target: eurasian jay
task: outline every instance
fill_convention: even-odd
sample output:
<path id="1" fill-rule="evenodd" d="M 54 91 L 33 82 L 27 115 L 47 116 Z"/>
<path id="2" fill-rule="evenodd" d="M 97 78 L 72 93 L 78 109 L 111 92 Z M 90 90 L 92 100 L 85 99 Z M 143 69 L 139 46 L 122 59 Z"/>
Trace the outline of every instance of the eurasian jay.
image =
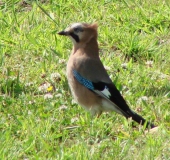
<path id="1" fill-rule="evenodd" d="M 153 128 L 155 127 L 152 123 L 148 122 L 141 116 L 136 113 L 130 109 L 126 102 L 118 90 L 113 83 L 106 71 L 99 57 L 99 51 L 97 39 L 97 24 L 75 23 L 63 31 L 59 32 L 58 35 L 68 36 L 73 42 L 73 48 L 67 64 L 67 77 L 70 88 L 74 98 L 81 106 L 88 110 L 94 115 L 100 115 L 104 111 L 108 112 L 109 111 L 114 111 L 124 116 L 127 118 L 131 118 L 138 123 L 143 125 L 145 124 L 147 128 Z"/>

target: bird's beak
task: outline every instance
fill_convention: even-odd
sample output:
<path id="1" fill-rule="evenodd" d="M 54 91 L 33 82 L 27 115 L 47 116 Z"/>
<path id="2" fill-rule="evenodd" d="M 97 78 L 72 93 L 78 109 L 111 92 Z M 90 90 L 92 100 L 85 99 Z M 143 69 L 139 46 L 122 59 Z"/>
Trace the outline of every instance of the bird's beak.
<path id="1" fill-rule="evenodd" d="M 66 31 L 61 31 L 57 33 L 60 35 L 66 36 L 70 34 Z"/>

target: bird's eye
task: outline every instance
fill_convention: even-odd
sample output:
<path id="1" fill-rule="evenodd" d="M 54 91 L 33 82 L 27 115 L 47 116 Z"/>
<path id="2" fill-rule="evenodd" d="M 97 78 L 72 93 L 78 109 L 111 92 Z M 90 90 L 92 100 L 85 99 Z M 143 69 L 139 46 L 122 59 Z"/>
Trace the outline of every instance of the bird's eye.
<path id="1" fill-rule="evenodd" d="M 79 28 L 75 27 L 77 28 L 74 28 L 75 33 L 76 32 L 79 32 Z"/>
<path id="2" fill-rule="evenodd" d="M 82 32 L 83 31 L 82 28 L 80 28 L 76 27 L 75 29 L 74 27 L 74 32 Z"/>

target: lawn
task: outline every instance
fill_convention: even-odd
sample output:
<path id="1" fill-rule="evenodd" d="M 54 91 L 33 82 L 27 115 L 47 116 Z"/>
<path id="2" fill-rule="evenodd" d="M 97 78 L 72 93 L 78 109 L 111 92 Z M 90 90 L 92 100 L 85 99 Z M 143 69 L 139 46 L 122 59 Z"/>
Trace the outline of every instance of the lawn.
<path id="1" fill-rule="evenodd" d="M 38 7 L 35 1 L 27 0 L 23 1 L 15 0 L 2 0 L 0 3 L 0 160 L 19 160 L 17 159 L 29 160 L 34 159 L 47 160 L 114 160 L 166 160 L 170 159 L 170 2 L 167 0 L 163 1 L 153 0 L 149 1 L 145 0 L 126 0 L 114 1 L 110 0 L 94 1 L 76 0 L 72 1 L 62 0 L 52 0 L 44 1 L 42 0 L 37 2 L 49 14 L 52 19 L 49 18 L 42 9 Z M 74 22 L 98 23 L 98 41 L 100 48 L 100 57 L 108 72 L 111 78 L 126 100 L 132 109 L 159 127 L 157 131 L 148 133 L 143 127 L 136 124 L 132 128 L 132 123 L 116 113 L 103 113 L 99 118 L 93 117 L 74 101 L 69 89 L 66 77 L 66 66 L 68 58 L 72 48 L 72 44 L 70 40 L 57 35 L 57 32 L 64 29 Z"/>

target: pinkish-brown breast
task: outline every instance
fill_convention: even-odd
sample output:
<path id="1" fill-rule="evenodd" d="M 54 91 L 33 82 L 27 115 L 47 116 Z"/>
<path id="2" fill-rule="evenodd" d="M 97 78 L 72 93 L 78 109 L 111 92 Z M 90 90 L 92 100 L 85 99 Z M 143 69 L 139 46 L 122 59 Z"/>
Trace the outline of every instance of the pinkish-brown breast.
<path id="1" fill-rule="evenodd" d="M 94 106 L 96 106 L 96 104 L 99 104 L 100 106 L 101 100 L 102 99 L 91 91 L 89 93 L 89 89 L 86 88 L 75 79 L 72 72 L 73 69 L 77 69 L 78 67 L 77 68 L 76 57 L 75 59 L 73 55 L 71 55 L 67 64 L 67 77 L 70 89 L 71 89 L 72 94 L 74 98 L 79 104 L 87 109 L 91 109 Z"/>

